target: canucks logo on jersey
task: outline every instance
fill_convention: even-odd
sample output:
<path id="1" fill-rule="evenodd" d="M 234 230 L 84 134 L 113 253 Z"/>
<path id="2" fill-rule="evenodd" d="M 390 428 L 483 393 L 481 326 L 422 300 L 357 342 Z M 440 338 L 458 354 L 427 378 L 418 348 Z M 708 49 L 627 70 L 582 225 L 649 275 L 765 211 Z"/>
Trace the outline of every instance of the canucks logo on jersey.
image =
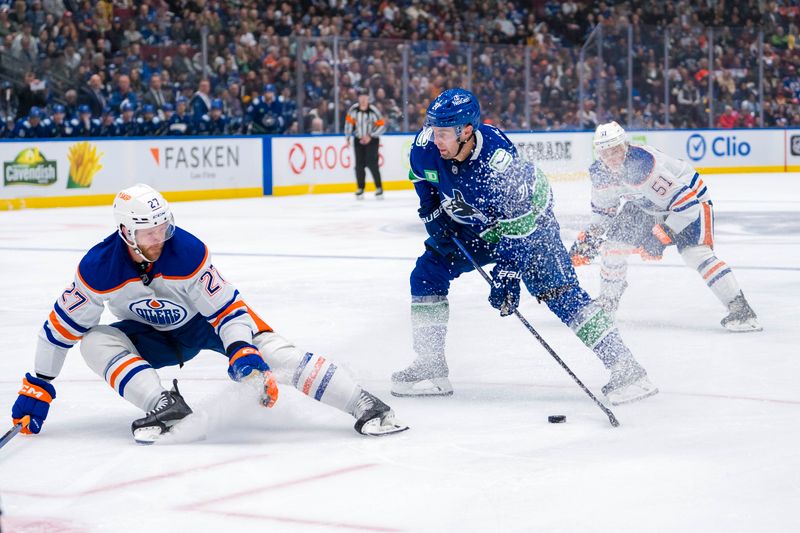
<path id="1" fill-rule="evenodd" d="M 450 197 L 442 190 L 442 194 L 446 199 L 441 203 L 444 208 L 453 219 L 461 223 L 470 224 L 479 223 L 486 224 L 489 222 L 489 218 L 479 211 L 479 210 L 465 201 L 463 193 L 457 189 L 453 189 L 453 193 L 454 197 Z"/>
<path id="2" fill-rule="evenodd" d="M 152 324 L 161 325 L 173 325 L 178 324 L 184 320 L 187 316 L 187 311 L 182 306 L 164 299 L 149 299 L 139 300 L 130 304 L 129 309 L 143 320 Z"/>

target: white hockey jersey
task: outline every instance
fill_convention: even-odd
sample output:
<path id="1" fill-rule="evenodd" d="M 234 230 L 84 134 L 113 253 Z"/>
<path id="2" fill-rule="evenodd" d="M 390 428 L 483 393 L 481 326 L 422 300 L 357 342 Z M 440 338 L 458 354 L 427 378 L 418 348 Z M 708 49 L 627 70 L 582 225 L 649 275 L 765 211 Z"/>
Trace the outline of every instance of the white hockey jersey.
<path id="1" fill-rule="evenodd" d="M 677 234 L 705 213 L 703 204 L 710 201 L 710 195 L 700 176 L 691 165 L 684 161 L 667 155 L 652 146 L 630 145 L 621 172 L 614 172 L 598 159 L 591 165 L 589 170 L 592 187 L 592 215 L 590 226 L 605 228 L 618 211 L 622 201 L 632 202 L 644 211 L 664 218 L 664 223 Z"/>
<path id="2" fill-rule="evenodd" d="M 67 351 L 81 340 L 84 333 L 98 324 L 105 305 L 119 320 L 134 320 L 164 331 L 180 328 L 199 314 L 209 322 L 226 347 L 236 341 L 252 342 L 253 335 L 261 331 L 273 331 L 245 303 L 236 289 L 222 278 L 211 262 L 208 250 L 204 243 L 186 231 L 176 227 L 174 236 L 165 242 L 161 257 L 144 273 L 140 273 L 128 252 L 128 245 L 115 233 L 88 251 L 79 264 L 73 283 L 61 294 L 40 331 L 35 363 L 35 372 L 55 378 L 62 368 Z"/>

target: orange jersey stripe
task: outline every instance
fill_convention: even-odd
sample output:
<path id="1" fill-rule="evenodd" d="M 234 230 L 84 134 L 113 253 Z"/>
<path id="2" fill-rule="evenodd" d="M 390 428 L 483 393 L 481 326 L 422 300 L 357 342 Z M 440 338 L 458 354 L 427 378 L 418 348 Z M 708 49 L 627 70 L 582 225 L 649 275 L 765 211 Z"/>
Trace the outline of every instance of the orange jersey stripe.
<path id="1" fill-rule="evenodd" d="M 227 308 L 219 315 L 217 317 L 211 324 L 213 327 L 217 327 L 217 326 L 224 318 L 237 309 L 244 307 L 247 305 L 241 300 L 233 303 Z"/>
<path id="2" fill-rule="evenodd" d="M 346 121 L 352 125 L 356 126 L 356 122 L 348 113 L 345 118 Z"/>
<path id="3" fill-rule="evenodd" d="M 677 202 L 673 203 L 671 207 L 673 208 L 684 202 L 697 194 L 696 193 L 693 189 L 689 193 L 677 201 Z"/>
<path id="4" fill-rule="evenodd" d="M 714 273 L 715 272 L 726 265 L 724 262 L 720 261 L 719 263 L 709 270 L 707 272 L 703 277 L 704 281 L 710 278 Z"/>
<path id="5" fill-rule="evenodd" d="M 711 208 L 708 204 L 704 202 L 703 204 L 703 215 L 705 223 L 705 233 L 704 237 L 703 244 L 707 245 L 713 248 L 713 236 L 712 225 Z"/>
<path id="6" fill-rule="evenodd" d="M 51 324 L 58 332 L 60 334 L 65 338 L 73 341 L 77 341 L 81 340 L 82 336 L 76 336 L 72 334 L 59 322 L 55 311 L 51 311 L 49 316 L 49 320 Z"/>
<path id="7" fill-rule="evenodd" d="M 112 374 L 109 380 L 109 384 L 114 388 L 116 388 L 116 379 L 125 368 L 135 363 L 144 360 L 140 357 L 136 356 L 131 358 L 117 368 Z"/>
<path id="8" fill-rule="evenodd" d="M 308 379 L 304 382 L 303 391 L 304 394 L 308 394 L 311 386 L 312 385 L 326 359 L 319 357 Z"/>
<path id="9" fill-rule="evenodd" d="M 251 318 L 254 322 L 257 328 L 257 333 L 264 332 L 271 332 L 274 330 L 264 321 L 247 305 L 247 311 Z"/>
<path id="10" fill-rule="evenodd" d="M 375 124 L 376 127 L 380 127 L 384 125 L 385 123 L 386 122 L 382 119 L 380 119 L 376 121 Z"/>

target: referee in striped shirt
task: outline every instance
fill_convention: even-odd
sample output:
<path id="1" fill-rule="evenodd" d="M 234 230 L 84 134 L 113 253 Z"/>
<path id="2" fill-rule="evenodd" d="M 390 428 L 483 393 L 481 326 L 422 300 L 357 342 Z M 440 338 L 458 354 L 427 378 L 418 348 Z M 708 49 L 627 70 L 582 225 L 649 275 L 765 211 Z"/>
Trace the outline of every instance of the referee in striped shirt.
<path id="1" fill-rule="evenodd" d="M 345 133 L 348 147 L 351 142 L 351 136 L 358 140 L 354 143 L 355 161 L 355 168 L 357 185 L 356 198 L 362 200 L 364 191 L 366 174 L 365 169 L 369 167 L 376 189 L 376 199 L 383 199 L 383 192 L 379 167 L 379 137 L 385 130 L 385 122 L 379 110 L 373 105 L 369 105 L 369 92 L 365 89 L 361 89 L 358 94 L 358 102 L 350 107 L 346 115 Z"/>

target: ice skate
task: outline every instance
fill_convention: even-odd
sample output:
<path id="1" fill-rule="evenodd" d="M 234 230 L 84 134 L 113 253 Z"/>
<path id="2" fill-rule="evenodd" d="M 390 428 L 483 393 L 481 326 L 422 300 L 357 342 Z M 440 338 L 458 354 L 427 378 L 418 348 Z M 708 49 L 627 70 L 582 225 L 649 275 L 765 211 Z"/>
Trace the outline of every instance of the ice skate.
<path id="1" fill-rule="evenodd" d="M 396 421 L 392 410 L 382 401 L 367 391 L 362 390 L 359 398 L 356 404 L 353 415 L 357 418 L 354 428 L 357 432 L 363 435 L 380 436 L 401 432 L 409 429 L 409 427 Z"/>
<path id="2" fill-rule="evenodd" d="M 177 385 L 177 380 L 173 380 L 173 391 L 163 391 L 154 409 L 150 410 L 145 417 L 135 420 L 132 424 L 132 432 L 136 442 L 142 444 L 152 444 L 169 431 L 182 420 L 193 412 L 179 392 Z"/>
<path id="3" fill-rule="evenodd" d="M 376 201 L 377 200 L 383 200 L 384 198 L 384 193 L 382 188 L 377 188 L 375 194 Z"/>
<path id="4" fill-rule="evenodd" d="M 659 391 L 649 380 L 643 367 L 633 360 L 624 360 L 616 363 L 611 369 L 611 376 L 610 380 L 601 390 L 604 395 L 608 398 L 612 405 L 618 405 L 638 401 L 654 395 Z"/>
<path id="5" fill-rule="evenodd" d="M 364 198 L 364 190 L 362 189 L 358 189 L 355 194 L 356 201 L 357 200 L 363 200 Z"/>
<path id="6" fill-rule="evenodd" d="M 391 394 L 398 397 L 427 396 L 447 396 L 452 395 L 453 389 L 448 377 L 449 371 L 444 357 L 434 357 L 426 358 L 418 357 L 408 368 L 392 374 L 391 379 L 392 383 Z"/>
<path id="7" fill-rule="evenodd" d="M 758 321 L 755 313 L 746 300 L 741 292 L 729 305 L 729 314 L 720 321 L 721 325 L 730 331 L 735 332 L 755 332 L 763 330 Z"/>

